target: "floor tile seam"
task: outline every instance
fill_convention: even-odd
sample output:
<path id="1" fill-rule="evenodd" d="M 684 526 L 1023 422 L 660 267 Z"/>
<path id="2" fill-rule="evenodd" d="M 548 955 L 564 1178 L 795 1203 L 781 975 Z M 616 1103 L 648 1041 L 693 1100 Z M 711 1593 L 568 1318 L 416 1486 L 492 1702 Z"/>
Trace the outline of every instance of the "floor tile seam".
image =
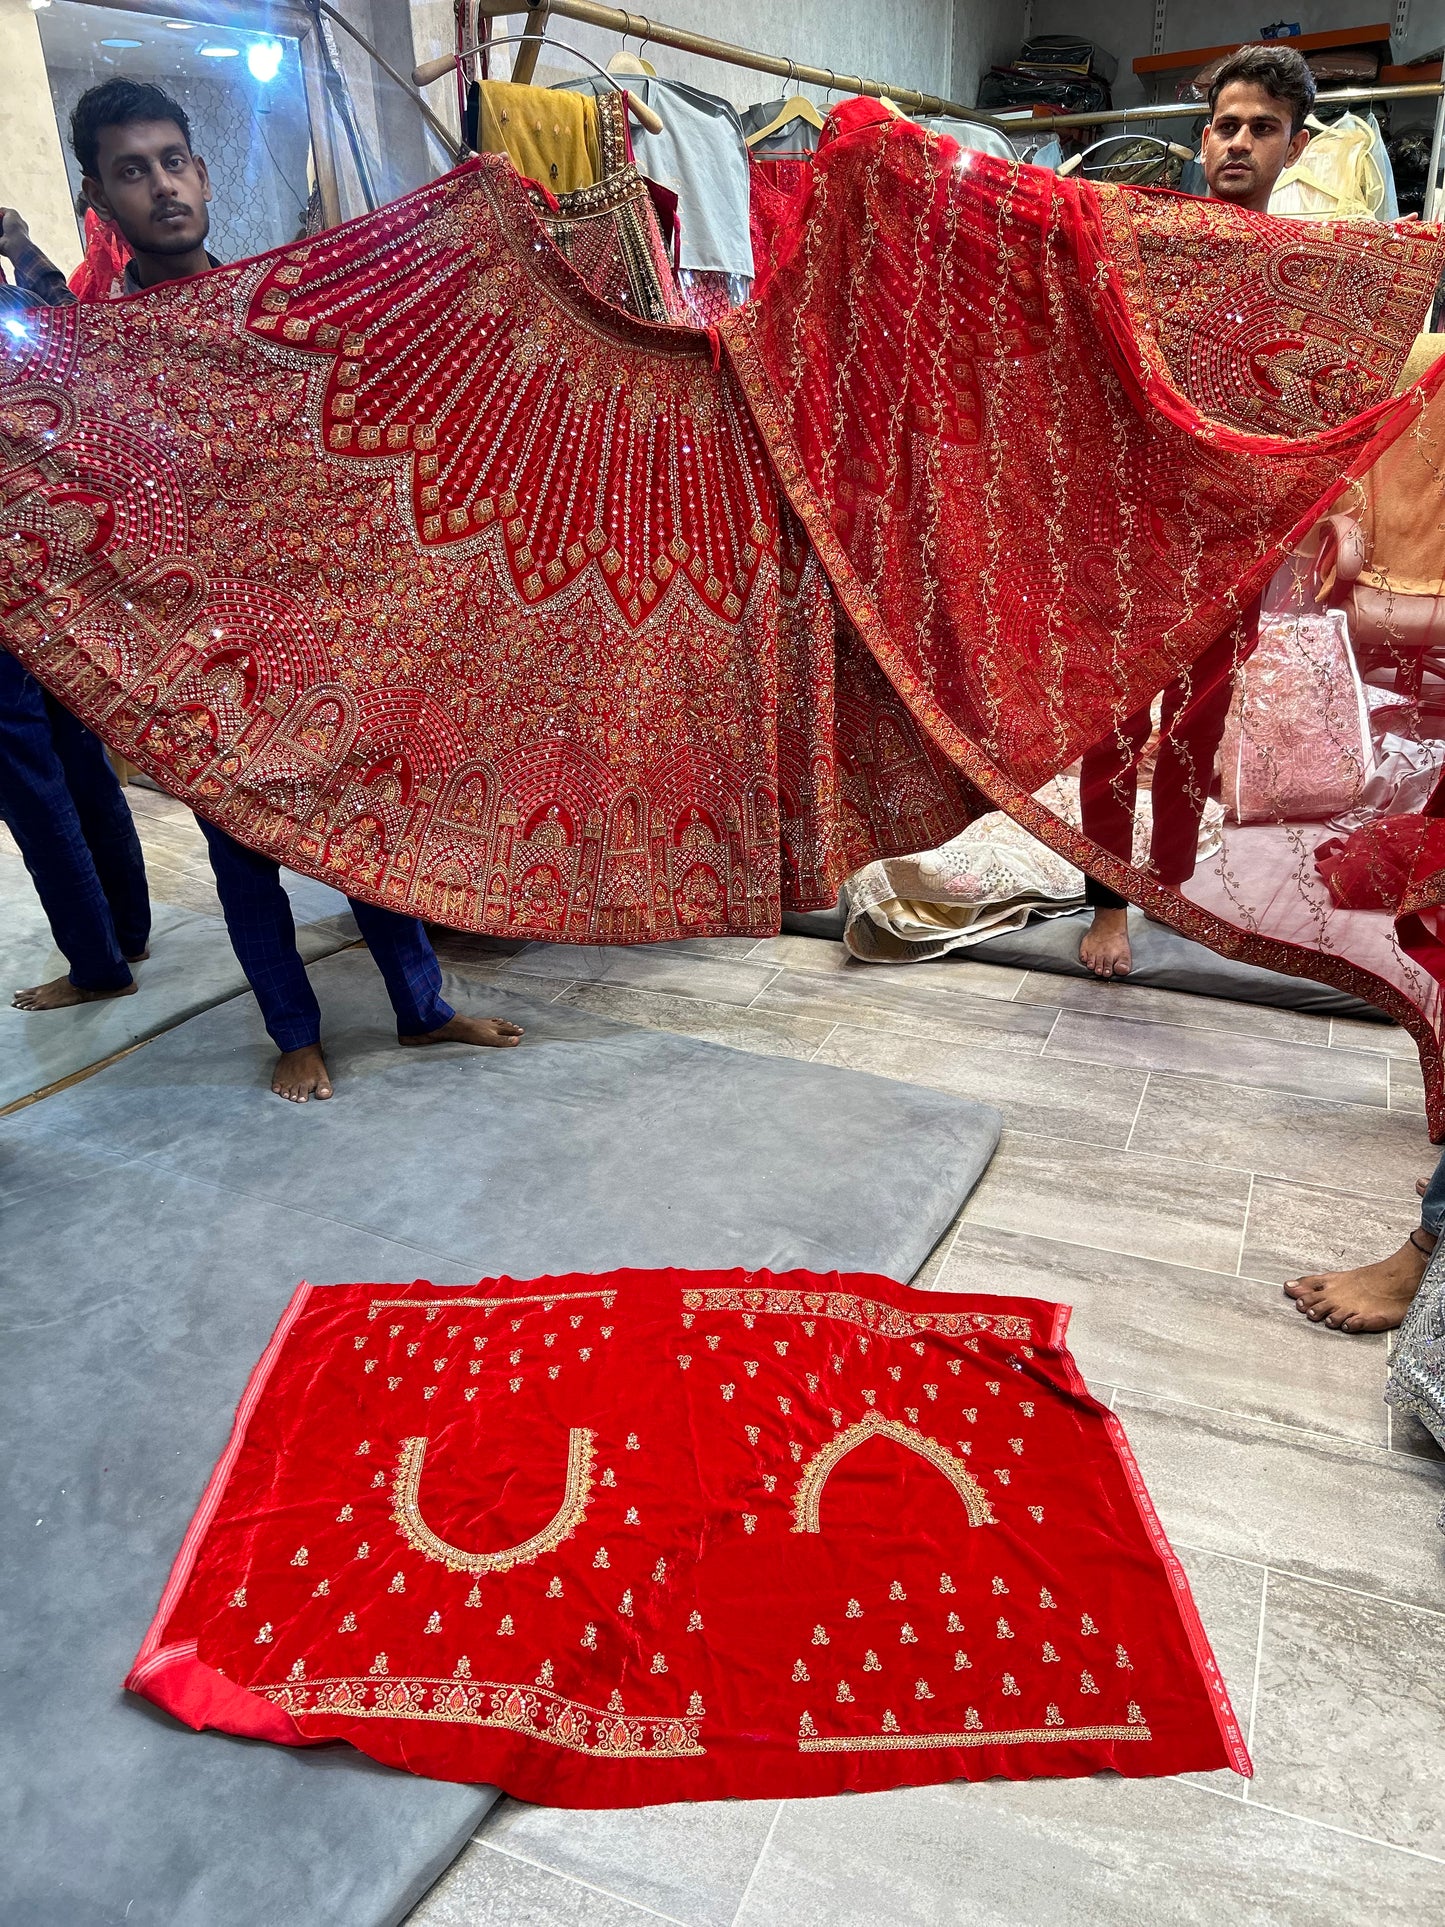
<path id="1" fill-rule="evenodd" d="M 640 1914 L 668 1923 L 668 1927 L 691 1927 L 691 1924 L 630 1897 L 526 1855 L 479 1834 L 473 1839 L 487 1850 L 577 1887 L 635 1910 Z"/>
<path id="2" fill-rule="evenodd" d="M 1184 1024 L 1166 1017 L 1122 1011 L 1095 1011 L 1070 1005 L 1064 1007 L 1068 1014 L 1102 1021 L 1175 1030 L 1187 1036 L 1223 1036 L 1252 1043 L 1270 1043 L 1289 1049 L 1359 1055 L 1373 1058 L 1385 1054 L 1362 1047 L 1312 1043 L 1302 1039 L 1285 1037 L 1266 1031 L 1247 1030 L 1230 1024 L 1213 1026 Z"/>
<path id="3" fill-rule="evenodd" d="M 1269 1814 L 1322 1830 L 1391 1852 L 1426 1861 L 1430 1864 L 1445 1866 L 1445 1857 L 1410 1847 L 1374 1835 L 1321 1820 L 1316 1817 L 1254 1798 L 1244 1802 L 1250 1812 Z M 1238 1797 L 1188 1775 L 1177 1775 L 1175 1782 L 1193 1792 L 1238 1803 Z"/>
<path id="4" fill-rule="evenodd" d="M 1132 1147 L 1132 1141 L 1149 1087 L 1152 1072 L 1146 1071 L 1136 1107 L 1124 1145 L 1124 1154 L 1128 1155 Z"/>
<path id="5" fill-rule="evenodd" d="M 830 1025 L 824 1036 L 816 1045 L 805 1061 L 812 1062 L 818 1061 L 820 1054 L 828 1044 L 839 1026 L 835 1023 Z"/>
<path id="6" fill-rule="evenodd" d="M 1424 1616 L 1445 1620 L 1445 1608 L 1433 1608 L 1399 1596 L 1385 1594 L 1300 1572 L 1292 1568 L 1180 1539 L 1170 1534 L 1170 1544 L 1178 1551 L 1193 1553 L 1237 1565 L 1255 1568 L 1277 1580 L 1304 1587 L 1328 1590 Z"/>
<path id="7" fill-rule="evenodd" d="M 1389 1108 L 1385 1105 L 1346 1099 L 1318 1097 L 1308 1093 L 1282 1091 L 1275 1087 L 1252 1086 L 1209 1077 L 1205 1073 L 1161 1070 L 1155 1074 L 1186 1084 L 1198 1077 L 1222 1089 L 1238 1091 L 1241 1095 L 1257 1094 L 1263 1089 L 1275 1088 L 1278 1095 L 1293 1096 L 1298 1102 L 1338 1111 L 1361 1111 L 1372 1115 Z"/>
<path id="8" fill-rule="evenodd" d="M 1273 1183 L 1289 1184 L 1297 1188 L 1325 1190 L 1339 1196 L 1365 1202 L 1399 1202 L 1395 1194 L 1367 1191 L 1352 1191 L 1325 1181 L 1286 1175 L 1258 1167 L 1211 1162 L 1198 1158 L 1171 1157 L 1165 1152 L 1138 1153 L 1162 1164 L 1177 1165 L 1191 1171 L 1229 1172 L 1241 1176 L 1257 1176 Z M 1064 1146 L 1075 1154 L 1081 1140 L 1047 1132 L 1029 1131 L 1017 1126 L 1006 1126 L 1010 1138 Z M 1330 1108 L 1363 1110 L 1377 1116 L 1382 1108 L 1378 1106 L 1333 1106 Z M 1152 1078 L 1172 1077 L 1172 1073 L 1153 1072 L 1145 1074 Z M 1117 1146 L 1102 1146 L 1105 1151 L 1118 1150 Z M 1307 1103 L 1321 1100 L 1305 1099 Z"/>
<path id="9" fill-rule="evenodd" d="M 785 1806 L 790 1803 L 785 1800 L 779 1800 L 769 1825 L 768 1830 L 732 1917 L 731 1927 L 740 1927 L 743 1913 L 770 1847 Z"/>
<path id="10" fill-rule="evenodd" d="M 928 1018 L 915 1013 L 896 1013 L 920 1024 L 920 1029 L 901 1029 L 889 1019 L 895 1014 L 880 1006 L 832 1019 L 835 1028 L 870 1037 L 962 1051 L 981 1051 L 997 1056 L 1043 1060 L 1043 1044 L 1027 1030 L 980 1024 L 978 1037 L 967 1039 L 925 1028 Z M 803 1015 L 807 1013 L 776 1011 L 778 1015 Z M 1038 1044 L 1038 1048 L 1021 1048 L 1021 1044 Z M 1067 1060 L 1049 1059 L 1050 1064 Z M 990 1042 L 994 1038 L 1009 1041 Z"/>
<path id="11" fill-rule="evenodd" d="M 1149 1072 L 1156 1075 L 1186 1080 L 1197 1080 L 1234 1090 L 1292 1097 L 1304 1101 L 1346 1106 L 1378 1112 L 1390 1110 L 1388 1085 L 1378 1101 L 1366 1099 L 1322 1097 L 1315 1093 L 1298 1089 L 1294 1084 L 1277 1080 L 1262 1082 L 1244 1082 L 1237 1070 L 1226 1077 L 1204 1067 L 1130 1063 L 1103 1056 L 1087 1056 L 1062 1044 L 1050 1051 L 1049 1062 L 1061 1064 L 1079 1064 L 1101 1069 Z"/>
<path id="12" fill-rule="evenodd" d="M 1136 1259 L 1146 1263 L 1155 1263 L 1192 1271 L 1201 1276 L 1217 1278 L 1228 1282 L 1231 1275 L 1214 1267 L 1190 1265 L 1186 1260 L 1174 1258 L 1162 1258 L 1150 1253 L 1124 1249 L 1118 1246 L 1089 1243 L 1084 1241 L 1051 1239 L 1046 1241 L 1085 1251 L 1102 1252 L 1115 1257 Z M 1006 1235 L 1020 1237 L 1032 1237 L 1040 1234 L 1015 1230 L 1009 1226 L 990 1223 L 985 1217 L 967 1218 L 966 1223 Z M 1079 1140 L 1058 1140 L 1078 1149 Z M 1245 1279 L 1249 1283 L 1267 1283 L 1271 1281 Z M 1152 1393 L 1146 1396 L 1160 1396 Z"/>
<path id="13" fill-rule="evenodd" d="M 129 1164 L 140 1164 L 170 1177 L 205 1186 L 221 1193 L 314 1219 L 318 1222 L 354 1232 L 449 1265 L 455 1265 L 468 1272 L 473 1268 L 469 1261 L 454 1254 L 441 1252 L 368 1225 L 349 1220 L 299 1204 L 289 1203 L 177 1167 L 156 1154 L 140 1153 L 125 1161 Z"/>
<path id="14" fill-rule="evenodd" d="M 1249 1184 L 1246 1196 L 1243 1221 L 1241 1228 L 1239 1251 L 1236 1258 L 1235 1277 L 1242 1277 L 1242 1265 L 1244 1253 L 1247 1246 L 1249 1223 L 1252 1209 L 1255 1174 L 1252 1170 L 1249 1175 Z"/>
<path id="15" fill-rule="evenodd" d="M 1261 1574 L 1256 1644 L 1251 1684 L 1245 1745 L 1252 1760 L 1262 1662 L 1270 1569 L 1266 1566 Z M 1241 1797 L 1248 1801 L 1250 1783 L 1245 1781 Z"/>
<path id="16" fill-rule="evenodd" d="M 1440 1463 L 1415 1455 L 1389 1454 L 1385 1445 L 1355 1439 L 1340 1433 L 1322 1431 L 1317 1428 L 1295 1425 L 1287 1421 L 1266 1418 L 1237 1409 L 1179 1397 L 1173 1394 L 1149 1391 L 1137 1386 L 1120 1384 L 1116 1388 L 1127 1397 L 1142 1398 L 1236 1419 L 1295 1437 L 1313 1439 L 1332 1445 L 1346 1445 L 1395 1459 L 1407 1456 L 1422 1463 Z"/>

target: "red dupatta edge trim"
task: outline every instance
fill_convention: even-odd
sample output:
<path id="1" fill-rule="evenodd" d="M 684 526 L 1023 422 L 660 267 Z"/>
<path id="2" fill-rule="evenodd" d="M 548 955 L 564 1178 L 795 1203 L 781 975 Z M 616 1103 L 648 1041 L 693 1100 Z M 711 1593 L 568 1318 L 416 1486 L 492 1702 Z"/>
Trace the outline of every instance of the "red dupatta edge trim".
<path id="1" fill-rule="evenodd" d="M 1244 1736 L 1183 1567 L 1162 1526 L 1122 1424 L 1116 1413 L 1096 1399 L 1089 1391 L 1072 1356 L 1062 1343 L 1070 1308 L 1060 1304 L 1051 1339 L 1075 1395 L 1093 1407 L 1102 1418 L 1149 1542 L 1165 1571 L 1186 1637 L 1208 1692 L 1219 1733 L 1234 1771 L 1246 1778 L 1254 1778 L 1254 1769 Z"/>
<path id="2" fill-rule="evenodd" d="M 303 1280 L 294 1292 L 246 1384 L 234 1416 L 227 1444 L 215 1465 L 174 1560 L 162 1595 L 136 1658 L 124 1681 L 125 1689 L 143 1696 L 195 1729 L 210 1725 L 232 1733 L 298 1746 L 323 1743 L 305 1736 L 291 1717 L 280 1708 L 230 1681 L 199 1660 L 196 1640 L 162 1644 L 167 1623 L 189 1581 L 205 1537 L 217 1511 L 253 1415 L 292 1328 L 314 1289 Z"/>

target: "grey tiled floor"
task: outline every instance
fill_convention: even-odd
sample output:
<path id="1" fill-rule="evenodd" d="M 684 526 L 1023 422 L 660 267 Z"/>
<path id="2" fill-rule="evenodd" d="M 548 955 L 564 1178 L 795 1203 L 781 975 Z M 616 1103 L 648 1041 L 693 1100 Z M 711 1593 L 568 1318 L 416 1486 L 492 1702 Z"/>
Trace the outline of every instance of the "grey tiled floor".
<path id="1" fill-rule="evenodd" d="M 1230 1923 L 1230 1927 L 1350 1927 L 1445 1917 L 1445 1539 L 1436 1529 L 1445 1473 L 1428 1438 L 1393 1421 L 1381 1397 L 1388 1340 L 1337 1336 L 1307 1325 L 1278 1293 L 1285 1276 L 1380 1255 L 1417 1222 L 1413 1183 L 1433 1165 L 1410 1040 L 1391 1028 L 993 968 L 962 959 L 900 969 L 854 964 L 836 943 L 781 936 L 626 951 L 445 944 L 452 967 L 515 979 L 604 1014 L 749 1049 L 834 1062 L 990 1100 L 1008 1123 L 993 1167 L 916 1282 L 927 1287 L 1056 1297 L 1074 1305 L 1071 1346 L 1092 1386 L 1122 1417 L 1165 1525 L 1181 1554 L 1256 1760 L 1252 1784 L 1226 1772 L 1167 1781 L 992 1782 L 815 1801 L 710 1804 L 582 1814 L 500 1802 L 465 1853 L 411 1917 L 411 1927 L 679 1922 L 684 1927 L 920 1927 Z"/>
<path id="2" fill-rule="evenodd" d="M 1391 1028 L 992 968 L 962 959 L 898 969 L 853 964 L 838 944 L 787 937 L 595 952 L 445 941 L 450 965 L 634 1023 L 685 1032 L 743 1049 L 837 1062 L 990 1100 L 1008 1125 L 995 1165 L 916 1281 L 925 1287 L 1053 1297 L 1075 1306 L 1070 1344 L 1091 1385 L 1122 1417 L 1166 1528 L 1181 1554 L 1257 1763 L 1251 1784 L 1224 1772 L 1166 1781 L 991 1782 L 817 1801 L 735 1802 L 584 1814 L 499 1802 L 468 1849 L 411 1916 L 411 1927 L 630 1927 L 658 1919 L 693 1927 L 1174 1927 L 1355 1927 L 1445 1919 L 1445 1540 L 1435 1527 L 1445 1476 L 1429 1439 L 1392 1419 L 1380 1399 L 1388 1341 L 1335 1335 L 1307 1325 L 1278 1294 L 1284 1276 L 1379 1255 L 1416 1222 L 1413 1182 L 1431 1167 L 1412 1046 Z M 189 815 L 165 797 L 133 791 L 151 868 L 170 900 L 215 904 L 199 836 Z"/>

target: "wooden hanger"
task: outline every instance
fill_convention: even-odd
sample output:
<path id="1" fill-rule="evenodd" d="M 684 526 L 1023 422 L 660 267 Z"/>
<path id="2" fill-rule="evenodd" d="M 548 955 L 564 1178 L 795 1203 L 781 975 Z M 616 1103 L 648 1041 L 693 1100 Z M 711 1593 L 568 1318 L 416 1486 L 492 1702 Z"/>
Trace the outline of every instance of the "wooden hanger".
<path id="1" fill-rule="evenodd" d="M 792 97 L 783 99 L 778 113 L 770 123 L 747 137 L 747 146 L 751 149 L 788 127 L 803 122 L 821 134 L 824 123 L 819 111 L 806 96 L 796 94 Z M 790 70 L 789 83 L 794 78 Z"/>
<path id="2" fill-rule="evenodd" d="M 634 55 L 624 50 L 614 55 L 607 63 L 607 73 L 616 76 L 624 76 L 628 75 L 651 78 L 657 77 L 657 71 L 650 61 L 638 55 Z"/>

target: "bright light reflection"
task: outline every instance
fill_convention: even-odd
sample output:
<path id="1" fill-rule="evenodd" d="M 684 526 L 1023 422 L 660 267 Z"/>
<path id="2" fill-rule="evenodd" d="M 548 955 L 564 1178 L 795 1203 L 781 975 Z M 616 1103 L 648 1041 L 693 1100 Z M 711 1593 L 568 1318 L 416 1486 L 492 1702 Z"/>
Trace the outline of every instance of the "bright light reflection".
<path id="1" fill-rule="evenodd" d="M 259 82 L 268 83 L 276 77 L 283 59 L 283 47 L 276 41 L 255 42 L 248 48 L 246 57 L 249 73 Z"/>
<path id="2" fill-rule="evenodd" d="M 217 58 L 226 58 L 237 57 L 240 50 L 234 47 L 218 45 L 210 45 L 199 49 L 200 54 L 204 57 Z"/>

